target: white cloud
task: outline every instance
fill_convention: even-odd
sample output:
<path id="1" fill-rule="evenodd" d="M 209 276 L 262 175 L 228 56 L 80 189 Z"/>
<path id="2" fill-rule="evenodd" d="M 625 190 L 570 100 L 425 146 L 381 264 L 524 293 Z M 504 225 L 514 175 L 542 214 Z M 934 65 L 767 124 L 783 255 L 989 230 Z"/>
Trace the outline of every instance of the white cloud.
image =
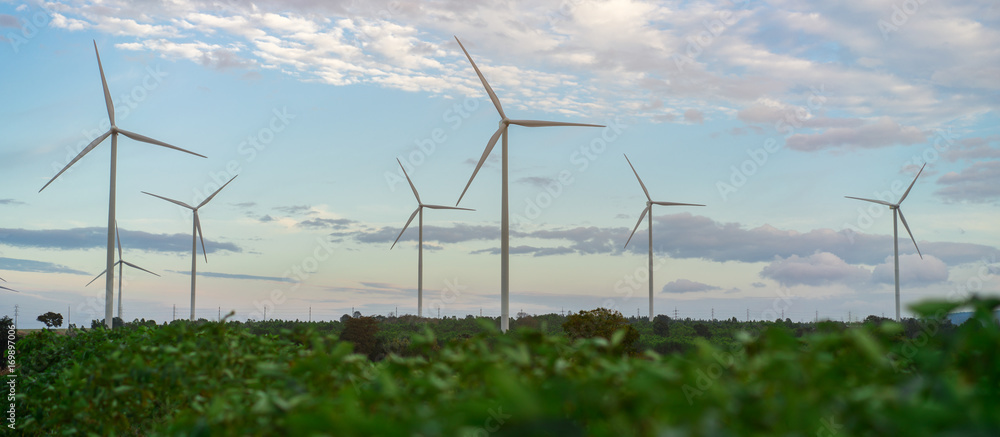
<path id="1" fill-rule="evenodd" d="M 82 30 L 88 27 L 88 23 L 84 21 L 70 18 L 68 18 L 58 13 L 53 13 L 50 24 L 54 27 L 61 28 L 71 31 Z"/>
<path id="2" fill-rule="evenodd" d="M 397 89 L 457 95 L 482 94 L 481 88 L 450 35 L 459 34 L 508 105 L 574 115 L 600 115 L 629 108 L 637 115 L 663 122 L 699 123 L 698 112 L 684 118 L 683 107 L 705 114 L 707 100 L 718 111 L 741 111 L 741 117 L 771 123 L 784 112 L 755 112 L 748 106 L 762 98 L 779 103 L 777 109 L 804 108 L 813 86 L 825 88 L 826 107 L 838 109 L 842 125 L 873 116 L 888 117 L 902 130 L 887 141 L 906 144 L 917 136 L 915 129 L 928 130 L 944 120 L 980 116 L 994 108 L 990 96 L 1000 85 L 995 79 L 1000 69 L 996 16 L 979 4 L 947 5 L 927 2 L 887 43 L 874 23 L 892 13 L 892 2 L 847 1 L 836 4 L 775 1 L 765 6 L 754 3 L 646 2 L 633 0 L 587 1 L 546 0 L 472 4 L 455 0 L 432 3 L 281 2 L 264 0 L 255 3 L 191 1 L 154 3 L 107 0 L 98 4 L 52 3 L 58 26 L 73 30 L 89 26 L 109 34 L 133 37 L 142 48 L 214 66 L 256 65 L 285 72 L 298 79 L 344 85 L 369 82 Z M 824 148 L 836 144 L 854 144 L 853 136 L 885 133 L 886 122 L 880 121 L 851 130 L 850 126 L 822 126 L 832 131 L 801 135 L 791 142 L 802 147 Z M 228 50 L 204 58 L 162 49 L 201 42 Z M 687 55 L 693 46 L 698 49 L 688 65 L 678 70 L 675 55 Z M 710 34 L 705 23 L 715 26 L 728 16 L 727 23 Z M 647 104 L 656 98 L 665 102 L 656 108 Z"/>
<path id="3" fill-rule="evenodd" d="M 917 254 L 901 254 L 899 258 L 900 268 L 900 284 L 910 286 L 921 286 L 948 281 L 948 269 L 944 262 L 931 255 L 925 255 L 922 260 Z M 892 255 L 886 257 L 884 262 L 876 266 L 872 274 L 872 280 L 877 283 L 890 284 L 895 284 L 895 274 L 894 259 Z"/>
<path id="4" fill-rule="evenodd" d="M 775 261 L 762 269 L 760 276 L 772 279 L 785 286 L 802 285 L 809 285 L 816 286 L 836 283 L 859 284 L 868 280 L 872 274 L 868 270 L 861 267 L 848 264 L 836 255 L 826 252 L 818 252 L 805 257 L 794 255 L 787 258 L 776 257 Z"/>
<path id="5" fill-rule="evenodd" d="M 787 148 L 803 151 L 817 151 L 827 149 L 837 149 L 874 148 L 890 146 L 899 144 L 906 145 L 920 143 L 927 139 L 927 134 L 914 126 L 902 126 L 887 116 L 859 127 L 841 127 L 831 128 L 819 133 L 809 134 L 796 133 L 786 139 Z"/>
<path id="6" fill-rule="evenodd" d="M 668 283 L 663 286 L 661 291 L 664 293 L 684 293 L 720 290 L 720 287 L 710 285 L 685 279 L 678 279 Z"/>

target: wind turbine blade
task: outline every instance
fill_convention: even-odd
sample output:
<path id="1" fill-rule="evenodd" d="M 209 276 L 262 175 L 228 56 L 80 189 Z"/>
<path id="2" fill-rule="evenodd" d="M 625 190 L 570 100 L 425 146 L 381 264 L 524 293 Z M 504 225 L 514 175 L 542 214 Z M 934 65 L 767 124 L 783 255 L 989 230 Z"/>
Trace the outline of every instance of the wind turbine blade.
<path id="1" fill-rule="evenodd" d="M 19 291 L 9 288 L 1 286 L 0 285 L 0 289 L 2 289 L 14 292 L 19 292 Z"/>
<path id="2" fill-rule="evenodd" d="M 861 198 L 849 196 L 843 196 L 846 198 L 865 201 L 879 204 L 892 207 L 892 204 L 889 203 L 884 201 L 871 199 Z"/>
<path id="3" fill-rule="evenodd" d="M 474 61 L 473 60 L 456 35 L 455 37 L 456 41 L 458 42 L 461 48 L 474 68 L 489 96 L 501 117 L 505 119 L 507 118 L 504 112 L 497 96 Z"/>
<path id="4" fill-rule="evenodd" d="M 155 197 L 159 198 L 186 208 L 193 210 L 195 210 L 195 208 L 183 202 L 172 199 L 162 196 L 143 191 L 142 193 Z"/>
<path id="5" fill-rule="evenodd" d="M 106 268 L 102 273 L 98 275 L 93 279 L 84 286 L 88 286 L 102 276 L 107 272 Z"/>
<path id="6" fill-rule="evenodd" d="M 648 211 L 649 213 L 650 211 L 651 206 L 647 206 L 643 211 L 641 215 L 627 241 L 624 247 L 626 248 L 637 229 L 638 227 L 641 223 Z"/>
<path id="7" fill-rule="evenodd" d="M 926 165 L 926 163 L 925 163 L 918 172 L 918 173 L 907 189 L 902 196 L 899 201 L 898 204 L 900 204 L 905 200 L 916 181 L 919 177 L 923 170 Z"/>
<path id="8" fill-rule="evenodd" d="M 904 225 L 904 227 L 909 235 L 921 259 L 922 259 L 922 255 L 913 236 L 900 208 L 897 208 L 898 213 L 901 220 Z"/>
<path id="9" fill-rule="evenodd" d="M 106 80 L 95 39 L 94 39 L 94 46 L 103 87 L 104 96 L 111 125 L 115 126 L 116 124 L 113 104 L 109 89 Z"/>
<path id="10" fill-rule="evenodd" d="M 638 180 L 647 198 L 647 200 L 651 201 L 651 199 L 647 189 L 631 163 L 627 157 L 628 156 L 623 154 Z"/>
<path id="11" fill-rule="evenodd" d="M 395 244 L 398 242 L 402 235 L 408 227 L 408 226 L 416 216 L 420 210 L 421 206 L 418 206 L 411 215 L 401 231 L 394 242 L 390 249 L 394 248 Z"/>
<path id="12" fill-rule="evenodd" d="M 147 137 L 143 135 L 121 129 L 118 129 L 118 132 L 130 138 L 135 140 L 168 148 L 187 153 L 204 158 L 206 158 L 206 156 L 181 148 L 168 144 L 164 142 Z"/>
<path id="13" fill-rule="evenodd" d="M 673 202 L 667 202 L 651 201 L 652 204 L 660 205 L 665 206 L 704 206 L 706 205 L 698 204 L 679 203 Z"/>
<path id="14" fill-rule="evenodd" d="M 119 257 L 119 261 L 121 261 L 123 257 L 122 254 L 122 248 L 120 238 L 119 230 L 118 229 L 117 222 L 115 219 L 115 230 L 117 245 L 118 253 Z"/>
<path id="15" fill-rule="evenodd" d="M 110 130 L 109 131 L 100 136 L 95 139 L 61 170 L 46 183 L 39 191 L 40 192 L 48 186 L 57 178 L 85 155 L 91 151 L 105 139 L 113 133 Z"/>
<path id="16" fill-rule="evenodd" d="M 408 175 L 405 169 L 397 157 L 397 161 L 403 172 L 415 196 L 418 201 L 418 204 L 421 203 L 421 200 L 417 191 L 417 190 Z"/>
<path id="17" fill-rule="evenodd" d="M 547 121 L 531 120 L 509 120 L 509 124 L 513 124 L 528 127 L 541 127 L 564 126 L 600 127 L 606 127 L 601 125 L 578 123 Z"/>
<path id="18" fill-rule="evenodd" d="M 498 140 L 507 127 L 506 125 L 501 125 L 493 135 L 489 141 L 485 150 L 466 186 L 456 203 L 456 207 L 461 201 L 478 172 L 484 164 L 487 158 L 495 146 Z"/>
<path id="19" fill-rule="evenodd" d="M 420 205 L 427 208 L 435 209 L 452 210 L 457 210 L 476 211 L 473 209 L 448 206 L 438 205 Z"/>
<path id="20" fill-rule="evenodd" d="M 126 261 L 122 261 L 125 265 L 141 270 L 159 277 L 160 275 L 157 274 L 148 270 Z"/>
<path id="21" fill-rule="evenodd" d="M 1 277 L 0 276 L 0 281 L 8 282 L 6 280 Z"/>
<path id="22" fill-rule="evenodd" d="M 228 181 L 221 187 L 214 192 L 210 196 L 200 203 L 196 209 L 200 208 L 206 204 L 211 200 L 223 189 L 237 177 L 239 175 L 236 175 Z"/>
<path id="23" fill-rule="evenodd" d="M 197 230 L 198 236 L 200 239 L 206 263 L 207 263 L 207 253 L 204 242 L 202 229 L 201 229 L 199 216 L 197 209 L 194 212 L 194 220 L 195 226 Z"/>

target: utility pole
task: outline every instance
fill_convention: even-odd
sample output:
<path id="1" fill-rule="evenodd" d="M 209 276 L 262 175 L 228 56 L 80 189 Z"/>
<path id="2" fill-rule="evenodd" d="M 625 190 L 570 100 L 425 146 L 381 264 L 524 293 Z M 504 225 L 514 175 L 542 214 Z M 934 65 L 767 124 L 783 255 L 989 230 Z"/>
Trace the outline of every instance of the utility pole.
<path id="1" fill-rule="evenodd" d="M 674 314 L 674 319 L 676 320 L 678 317 L 678 311 L 676 306 L 675 305 Z"/>
<path id="2" fill-rule="evenodd" d="M 482 306 L 480 309 L 480 317 L 482 317 Z"/>
<path id="3" fill-rule="evenodd" d="M 852 322 L 852 318 L 851 311 L 849 311 L 848 319 L 848 323 L 851 323 Z"/>
<path id="4" fill-rule="evenodd" d="M 746 312 L 746 321 L 749 322 L 749 310 L 747 307 Z"/>
<path id="5" fill-rule="evenodd" d="M 218 307 L 218 319 L 220 323 L 221 321 L 221 307 L 222 306 Z"/>
<path id="6" fill-rule="evenodd" d="M 714 308 L 712 308 L 711 311 L 711 320 L 715 321 L 714 312 Z"/>
<path id="7" fill-rule="evenodd" d="M 818 323 L 818 310 L 816 310 L 815 314 L 815 318 L 814 323 Z"/>
<path id="8" fill-rule="evenodd" d="M 311 322 L 311 305 L 309 308 L 309 322 Z"/>
<path id="9" fill-rule="evenodd" d="M 264 306 L 263 313 L 263 320 L 266 321 L 267 319 L 266 312 L 267 308 L 268 307 Z"/>
<path id="10" fill-rule="evenodd" d="M 440 318 L 440 306 L 437 310 L 437 318 L 441 319 Z"/>
<path id="11" fill-rule="evenodd" d="M 14 327 L 15 333 L 17 332 L 18 320 L 19 310 L 19 306 L 17 305 L 15 305 L 15 310 Z"/>
<path id="12" fill-rule="evenodd" d="M 68 329 L 71 323 L 71 316 L 70 307 L 68 304 L 67 309 L 67 329 Z"/>
<path id="13" fill-rule="evenodd" d="M 176 304 L 174 304 L 173 307 L 173 312 L 172 321 L 175 321 L 176 319 Z"/>

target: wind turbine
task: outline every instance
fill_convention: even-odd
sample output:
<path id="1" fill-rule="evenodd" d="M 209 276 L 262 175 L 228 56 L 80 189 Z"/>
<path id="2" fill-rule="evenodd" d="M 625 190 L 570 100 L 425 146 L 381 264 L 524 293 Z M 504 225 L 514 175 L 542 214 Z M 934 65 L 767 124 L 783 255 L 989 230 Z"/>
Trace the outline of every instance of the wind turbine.
<path id="1" fill-rule="evenodd" d="M 473 209 L 453 207 L 438 205 L 423 204 L 415 187 L 398 158 L 396 158 L 413 192 L 418 203 L 417 207 L 411 215 L 389 250 L 393 248 L 414 218 L 419 214 L 418 227 L 418 317 L 422 317 L 422 240 L 423 208 L 474 211 Z"/>
<path id="2" fill-rule="evenodd" d="M 40 192 L 85 155 L 91 151 L 107 138 L 111 137 L 110 193 L 109 200 L 108 230 L 106 260 L 106 294 L 105 323 L 108 328 L 112 328 L 114 286 L 114 274 L 113 270 L 114 260 L 116 206 L 117 142 L 119 134 L 135 140 L 180 151 L 204 158 L 205 156 L 135 133 L 118 128 L 115 122 L 114 106 L 104 73 L 95 40 L 94 46 L 102 82 L 106 106 L 111 125 L 109 131 L 97 137 L 47 183 L 38 191 Z"/>
<path id="3" fill-rule="evenodd" d="M 115 225 L 115 231 L 117 239 L 118 261 L 114 264 L 119 267 L 118 277 L 119 281 L 118 288 L 118 318 L 124 322 L 122 304 L 122 296 L 123 266 L 126 265 L 141 270 L 159 277 L 160 275 L 145 269 L 129 262 L 123 260 L 121 243 L 117 225 L 117 222 Z M 89 282 L 86 286 L 88 286 L 107 272 L 107 269 Z"/>
<path id="4" fill-rule="evenodd" d="M 193 207 L 183 202 L 143 191 L 143 193 L 178 205 L 189 209 L 193 211 L 192 251 L 191 284 L 191 307 L 190 320 L 195 322 L 196 273 L 197 249 L 197 241 L 200 238 L 206 262 L 207 262 L 207 253 L 205 249 L 203 235 L 200 224 L 198 210 L 205 205 L 211 200 L 224 188 L 236 178 L 235 176 L 209 196 L 196 207 Z"/>
<path id="5" fill-rule="evenodd" d="M 649 241 L 648 271 L 649 301 L 649 320 L 652 321 L 654 317 L 653 266 L 653 220 L 651 209 L 653 205 L 670 206 L 706 206 L 699 204 L 694 204 L 658 201 L 652 201 L 647 189 L 631 163 L 625 154 L 625 157 L 637 179 L 647 199 L 646 206 L 642 212 L 636 224 L 625 245 L 626 249 L 632 237 L 648 212 L 649 214 L 648 223 Z"/>
<path id="6" fill-rule="evenodd" d="M 501 136 L 502 140 L 501 160 L 502 164 L 501 223 L 501 331 L 506 332 L 509 327 L 509 223 L 508 190 L 508 128 L 511 124 L 528 127 L 572 126 L 605 127 L 602 125 L 532 120 L 514 120 L 508 119 L 497 96 L 457 36 L 455 38 L 475 70 L 487 93 L 501 117 L 499 127 L 489 140 L 483 154 L 469 180 L 456 205 L 457 206 Z"/>
<path id="7" fill-rule="evenodd" d="M 14 292 L 18 292 L 18 291 L 13 289 L 1 286 L 0 285 L 0 289 L 2 289 Z M 0 281 L 7 282 L 5 279 L 1 278 L 0 277 Z"/>
<path id="8" fill-rule="evenodd" d="M 926 165 L 925 163 L 907 189 L 903 194 L 897 203 L 893 204 L 885 201 L 848 196 L 844 196 L 847 198 L 865 201 L 879 204 L 887 206 L 893 211 L 893 217 L 894 221 L 893 226 L 894 265 L 895 281 L 895 299 L 896 321 L 900 322 L 900 290 L 899 267 L 898 232 L 897 216 L 902 222 L 914 245 L 921 259 L 922 255 L 909 228 L 904 216 L 900 208 L 900 204 L 904 201 L 907 196 Z"/>

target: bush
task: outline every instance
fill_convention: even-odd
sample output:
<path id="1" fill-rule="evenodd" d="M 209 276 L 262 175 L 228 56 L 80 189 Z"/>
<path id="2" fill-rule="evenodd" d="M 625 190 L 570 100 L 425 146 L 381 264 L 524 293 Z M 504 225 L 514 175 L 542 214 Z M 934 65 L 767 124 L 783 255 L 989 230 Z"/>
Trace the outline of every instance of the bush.
<path id="1" fill-rule="evenodd" d="M 594 310 L 584 311 L 568 316 L 563 328 L 572 341 L 583 338 L 601 338 L 611 341 L 617 331 L 624 331 L 624 336 L 615 351 L 635 354 L 634 345 L 640 335 L 638 331 L 628 323 L 628 321 L 620 312 L 603 308 L 599 308 Z"/>
<path id="2" fill-rule="evenodd" d="M 340 335 L 340 339 L 354 344 L 354 352 L 360 354 L 367 356 L 372 360 L 377 359 L 376 355 L 378 351 L 376 336 L 379 330 L 378 321 L 372 317 L 358 317 L 348 319 L 344 324 L 344 330 Z"/>
<path id="3" fill-rule="evenodd" d="M 429 328 L 410 337 L 416 357 L 391 356 L 377 363 L 351 352 L 351 345 L 313 329 L 289 330 L 280 336 L 251 334 L 242 324 L 180 322 L 162 326 L 128 326 L 119 330 L 93 329 L 69 338 L 43 329 L 19 342 L 18 435 L 397 435 L 456 436 L 611 435 L 640 436 L 668 435 L 801 436 L 823 435 L 988 436 L 1000 429 L 1000 329 L 991 312 L 1000 306 L 1000 300 L 972 299 L 976 322 L 945 330 L 941 317 L 959 305 L 939 302 L 915 308 L 920 334 L 916 339 L 899 338 L 903 325 L 888 321 L 880 326 L 828 324 L 797 339 L 782 325 L 770 327 L 757 336 L 739 334 L 731 347 L 722 348 L 700 339 L 682 355 L 632 357 L 608 352 L 611 343 L 603 340 L 575 341 L 525 328 L 498 335 L 492 320 L 484 320 L 490 331 L 440 346 Z"/>

